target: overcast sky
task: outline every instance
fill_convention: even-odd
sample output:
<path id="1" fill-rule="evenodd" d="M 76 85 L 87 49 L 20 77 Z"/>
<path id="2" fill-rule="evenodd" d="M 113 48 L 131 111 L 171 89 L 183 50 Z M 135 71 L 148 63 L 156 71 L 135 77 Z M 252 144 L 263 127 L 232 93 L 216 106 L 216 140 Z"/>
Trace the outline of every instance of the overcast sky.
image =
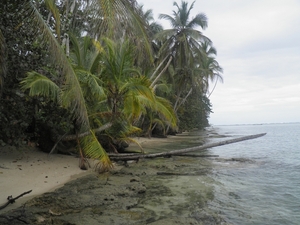
<path id="1" fill-rule="evenodd" d="M 218 83 L 215 90 L 210 98 L 213 105 L 213 113 L 210 118 L 210 123 L 214 125 L 231 124 L 275 123 L 290 122 L 300 122 L 300 0 L 196 0 L 191 14 L 204 13 L 208 18 L 208 28 L 202 32 L 212 40 L 218 52 L 217 60 L 224 70 L 223 76 L 224 83 Z M 144 9 L 152 9 L 156 20 L 165 27 L 169 26 L 168 21 L 158 20 L 158 14 L 163 13 L 171 15 L 172 11 L 176 9 L 173 5 L 174 0 L 137 0 L 137 2 L 144 5 Z M 177 4 L 181 5 L 181 0 L 177 0 Z M 185 0 L 192 4 L 192 0 Z"/>

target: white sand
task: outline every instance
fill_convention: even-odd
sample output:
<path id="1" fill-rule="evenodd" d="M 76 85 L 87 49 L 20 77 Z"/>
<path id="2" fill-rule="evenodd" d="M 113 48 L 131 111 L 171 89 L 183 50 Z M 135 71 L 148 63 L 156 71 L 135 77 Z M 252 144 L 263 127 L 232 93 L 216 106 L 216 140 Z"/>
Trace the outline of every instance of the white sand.
<path id="1" fill-rule="evenodd" d="M 15 208 L 23 204 L 27 200 L 37 195 L 54 190 L 70 180 L 78 177 L 87 173 L 87 171 L 81 170 L 78 165 L 79 159 L 73 156 L 61 155 L 49 155 L 34 148 L 30 148 L 26 147 L 19 150 L 10 146 L 6 146 L 4 147 L 0 147 L 0 205 L 1 205 L 7 202 L 7 197 L 11 195 L 15 197 L 27 191 L 32 190 L 32 192 L 20 198 L 13 204 L 3 210 L 0 211 L 1 213 L 10 209 Z"/>

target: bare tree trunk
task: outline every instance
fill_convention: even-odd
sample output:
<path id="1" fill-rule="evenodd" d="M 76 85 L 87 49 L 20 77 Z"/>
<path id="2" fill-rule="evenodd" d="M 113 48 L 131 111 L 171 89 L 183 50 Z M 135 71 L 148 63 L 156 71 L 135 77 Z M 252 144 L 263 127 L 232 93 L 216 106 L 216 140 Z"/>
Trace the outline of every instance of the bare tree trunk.
<path id="1" fill-rule="evenodd" d="M 170 56 L 170 58 L 166 65 L 163 69 L 157 76 L 151 84 L 150 87 L 154 87 L 154 86 L 157 82 L 158 80 L 162 75 L 168 67 L 170 64 L 173 58 L 173 56 Z"/>
<path id="2" fill-rule="evenodd" d="M 151 80 L 154 79 L 155 74 L 157 73 L 160 68 L 167 59 L 169 56 L 170 55 L 166 56 L 163 60 L 158 66 L 149 79 Z"/>
<path id="3" fill-rule="evenodd" d="M 181 102 L 177 104 L 178 105 L 174 107 L 174 111 L 177 112 L 177 111 L 181 105 L 185 103 L 187 99 L 191 94 L 193 89 L 191 88 L 185 97 Z"/>
<path id="4" fill-rule="evenodd" d="M 149 158 L 164 157 L 168 156 L 179 155 L 185 153 L 196 151 L 201 151 L 210 148 L 225 145 L 234 143 L 248 140 L 257 138 L 266 135 L 266 133 L 260 133 L 262 134 L 258 134 L 246 136 L 241 137 L 219 142 L 207 144 L 200 146 L 171 151 L 158 153 L 150 154 L 131 155 L 122 157 L 122 155 L 116 156 L 110 156 L 110 159 L 115 161 L 119 161 L 136 160 L 143 158 Z"/>

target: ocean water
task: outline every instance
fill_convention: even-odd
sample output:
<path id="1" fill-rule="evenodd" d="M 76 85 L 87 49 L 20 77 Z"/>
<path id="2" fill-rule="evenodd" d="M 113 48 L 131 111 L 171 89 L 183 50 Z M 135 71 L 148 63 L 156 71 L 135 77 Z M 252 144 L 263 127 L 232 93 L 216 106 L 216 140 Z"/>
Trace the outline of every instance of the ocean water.
<path id="1" fill-rule="evenodd" d="M 213 148 L 209 150 L 210 153 L 219 155 L 219 158 L 213 160 L 215 164 L 212 175 L 216 182 L 214 186 L 214 200 L 210 203 L 210 207 L 215 210 L 232 224 L 245 225 L 300 225 L 300 123 L 294 123 L 292 124 L 272 124 L 250 125 L 222 126 L 216 126 L 209 129 L 214 129 L 219 134 L 225 136 L 218 138 L 212 138 L 211 141 L 225 140 L 227 138 L 233 138 L 241 136 L 262 133 L 267 133 L 265 136 L 255 139 L 232 144 Z"/>

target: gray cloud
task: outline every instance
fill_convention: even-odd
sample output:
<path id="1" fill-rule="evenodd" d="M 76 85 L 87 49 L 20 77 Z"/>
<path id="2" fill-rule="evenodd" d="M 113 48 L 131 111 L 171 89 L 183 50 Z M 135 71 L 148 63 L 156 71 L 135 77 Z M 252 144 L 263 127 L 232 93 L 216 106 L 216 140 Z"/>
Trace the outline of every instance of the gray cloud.
<path id="1" fill-rule="evenodd" d="M 214 113 L 209 121 L 213 124 L 222 124 L 286 122 L 300 122 L 300 100 L 300 4 L 299 0 L 225 0 L 217 0 L 203 1 L 197 0 L 193 10 L 194 14 L 202 12 L 208 16 L 210 26 L 204 32 L 213 42 L 218 51 L 217 59 L 224 69 L 224 84 L 219 84 L 211 97 Z M 139 0 L 138 3 L 144 3 L 146 9 L 153 9 L 155 15 L 162 13 L 172 14 L 174 0 L 155 1 L 145 0 Z M 165 27 L 169 25 L 162 22 Z"/>

